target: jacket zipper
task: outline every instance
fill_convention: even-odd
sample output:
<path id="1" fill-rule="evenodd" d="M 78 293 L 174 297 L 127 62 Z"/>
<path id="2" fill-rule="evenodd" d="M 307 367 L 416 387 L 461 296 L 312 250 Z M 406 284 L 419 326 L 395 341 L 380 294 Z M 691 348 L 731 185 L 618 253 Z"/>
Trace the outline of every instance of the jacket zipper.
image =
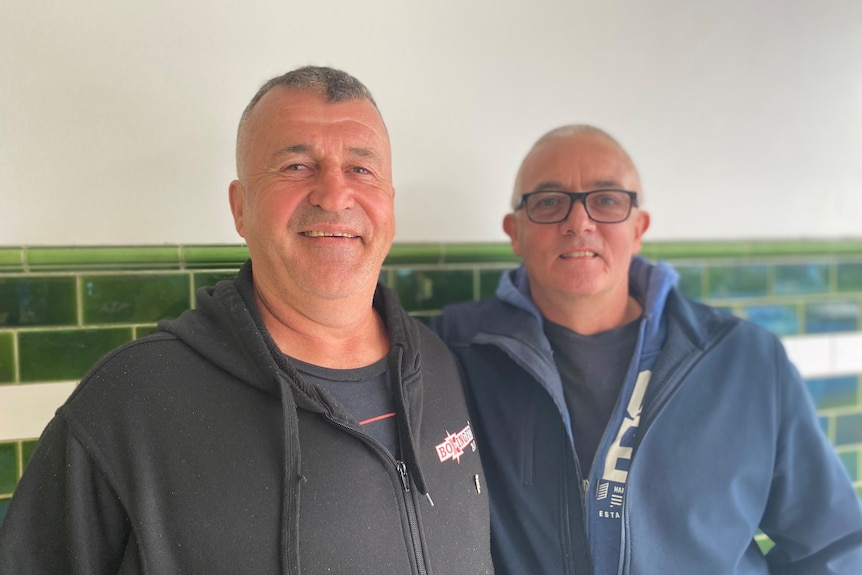
<path id="1" fill-rule="evenodd" d="M 396 463 L 396 468 L 400 476 L 404 494 L 404 500 L 407 511 L 408 521 L 415 556 L 420 575 L 427 575 L 427 569 L 424 560 L 420 535 L 416 515 L 415 504 L 411 494 L 410 481 L 406 464 L 399 459 Z"/>
<path id="2" fill-rule="evenodd" d="M 564 512 L 566 536 L 565 537 L 565 573 L 575 573 L 574 560 L 574 546 L 572 540 L 572 530 L 571 526 L 572 516 L 570 498 L 571 500 L 569 485 L 572 483 L 578 486 L 575 490 L 581 492 L 580 503 L 580 510 L 578 517 L 584 524 L 585 534 L 586 532 L 586 509 L 585 507 L 586 499 L 583 495 L 588 490 L 589 481 L 580 479 L 581 475 L 579 462 L 575 453 L 569 449 L 568 444 L 565 445 L 563 457 L 564 462 L 570 454 L 572 455 L 573 469 L 576 476 L 574 482 L 570 482 L 568 477 L 564 476 L 563 481 L 565 493 L 565 499 Z M 564 465 L 564 469 L 568 469 L 569 465 Z"/>
<path id="3" fill-rule="evenodd" d="M 357 437 L 380 453 L 387 460 L 395 463 L 395 467 L 400 479 L 403 491 L 403 499 L 406 509 L 411 541 L 413 546 L 413 553 L 417 566 L 419 575 L 428 575 L 428 570 L 425 563 L 415 504 L 411 494 L 410 480 L 408 474 L 406 464 L 400 460 L 394 460 L 391 453 L 387 449 L 374 439 L 327 415 L 326 419 L 336 426 Z M 430 499 L 431 495 L 425 495 Z"/>

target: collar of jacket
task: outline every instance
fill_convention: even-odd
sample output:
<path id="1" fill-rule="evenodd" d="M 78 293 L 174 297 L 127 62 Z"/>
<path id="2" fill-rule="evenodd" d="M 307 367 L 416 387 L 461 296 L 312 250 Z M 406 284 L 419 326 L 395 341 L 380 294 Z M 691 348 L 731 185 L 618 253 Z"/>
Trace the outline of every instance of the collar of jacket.
<path id="1" fill-rule="evenodd" d="M 642 305 L 646 321 L 645 342 L 644 354 L 658 353 L 664 340 L 662 316 L 668 295 L 678 282 L 679 277 L 676 271 L 665 262 L 653 264 L 641 256 L 632 256 L 629 272 L 629 292 Z M 502 275 L 496 291 L 496 296 L 501 300 L 527 312 L 536 319 L 537 327 L 536 339 L 544 350 L 550 351 L 550 345 L 543 333 L 543 317 L 531 298 L 529 281 L 524 265 L 520 266 Z"/>

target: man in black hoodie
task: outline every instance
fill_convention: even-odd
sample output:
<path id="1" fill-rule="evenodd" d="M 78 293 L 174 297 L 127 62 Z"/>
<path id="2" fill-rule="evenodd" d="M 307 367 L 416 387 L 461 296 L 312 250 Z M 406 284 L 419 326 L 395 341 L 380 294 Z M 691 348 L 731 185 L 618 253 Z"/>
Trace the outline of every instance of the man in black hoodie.
<path id="1" fill-rule="evenodd" d="M 251 101 L 240 119 L 237 141 L 237 180 L 230 184 L 230 203 L 237 231 L 247 242 L 250 258 L 235 280 L 199 292 L 197 308 L 161 325 L 158 333 L 113 351 L 93 368 L 45 430 L 0 527 L 0 573 L 342 573 L 472 575 L 490 572 L 487 495 L 456 368 L 444 344 L 402 310 L 394 293 L 376 282 L 395 232 L 389 137 L 370 92 L 353 77 L 331 68 L 305 67 L 268 81 Z"/>

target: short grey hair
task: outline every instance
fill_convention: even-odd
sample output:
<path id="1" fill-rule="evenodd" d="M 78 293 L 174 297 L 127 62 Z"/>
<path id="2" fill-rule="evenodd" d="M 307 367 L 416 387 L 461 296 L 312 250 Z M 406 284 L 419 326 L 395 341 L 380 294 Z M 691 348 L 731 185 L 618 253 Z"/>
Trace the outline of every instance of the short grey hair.
<path id="1" fill-rule="evenodd" d="M 377 108 L 376 103 L 367 87 L 354 77 L 343 71 L 328 67 L 314 66 L 305 66 L 273 78 L 264 83 L 251 100 L 242 114 L 241 124 L 245 120 L 262 97 L 272 89 L 276 87 L 282 87 L 317 94 L 328 102 L 332 103 L 363 99 L 370 101 Z"/>
<path id="2" fill-rule="evenodd" d="M 557 138 L 566 138 L 581 134 L 592 134 L 604 138 L 616 146 L 627 158 L 633 169 L 636 169 L 629 155 L 619 142 L 607 132 L 597 127 L 586 124 L 571 124 L 555 128 L 547 132 L 538 139 L 533 145 L 522 162 L 517 174 L 511 199 L 511 207 L 513 211 L 517 210 L 519 204 L 521 199 L 521 182 L 523 166 L 536 148 L 541 144 L 549 140 Z"/>
<path id="3" fill-rule="evenodd" d="M 314 94 L 322 98 L 329 103 L 334 103 L 358 100 L 368 100 L 379 113 L 379 109 L 371 93 L 365 85 L 357 79 L 346 72 L 329 67 L 319 66 L 304 66 L 273 78 L 264 83 L 252 98 L 242 113 L 237 130 L 236 152 L 237 156 L 237 168 L 240 172 L 240 154 L 243 148 L 242 135 L 249 116 L 261 99 L 273 88 L 280 87 Z"/>

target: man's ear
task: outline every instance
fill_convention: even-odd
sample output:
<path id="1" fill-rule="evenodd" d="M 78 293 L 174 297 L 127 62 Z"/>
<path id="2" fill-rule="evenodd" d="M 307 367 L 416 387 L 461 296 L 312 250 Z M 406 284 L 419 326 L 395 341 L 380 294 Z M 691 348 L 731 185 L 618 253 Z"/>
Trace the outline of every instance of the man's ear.
<path id="1" fill-rule="evenodd" d="M 518 238 L 518 226 L 515 214 L 513 213 L 507 213 L 503 220 L 503 228 L 505 232 L 510 238 L 512 249 L 514 254 L 520 256 L 520 248 Z"/>
<path id="2" fill-rule="evenodd" d="M 634 240 L 635 238 L 633 254 L 639 253 L 641 248 L 642 239 L 650 224 L 650 216 L 648 212 L 639 210 L 638 211 L 635 217 L 634 228 Z"/>
<path id="3" fill-rule="evenodd" d="M 245 238 L 244 229 L 244 215 L 245 191 L 244 186 L 237 180 L 233 180 L 229 187 L 229 199 L 231 210 L 234 220 L 236 230 L 241 237 Z"/>

